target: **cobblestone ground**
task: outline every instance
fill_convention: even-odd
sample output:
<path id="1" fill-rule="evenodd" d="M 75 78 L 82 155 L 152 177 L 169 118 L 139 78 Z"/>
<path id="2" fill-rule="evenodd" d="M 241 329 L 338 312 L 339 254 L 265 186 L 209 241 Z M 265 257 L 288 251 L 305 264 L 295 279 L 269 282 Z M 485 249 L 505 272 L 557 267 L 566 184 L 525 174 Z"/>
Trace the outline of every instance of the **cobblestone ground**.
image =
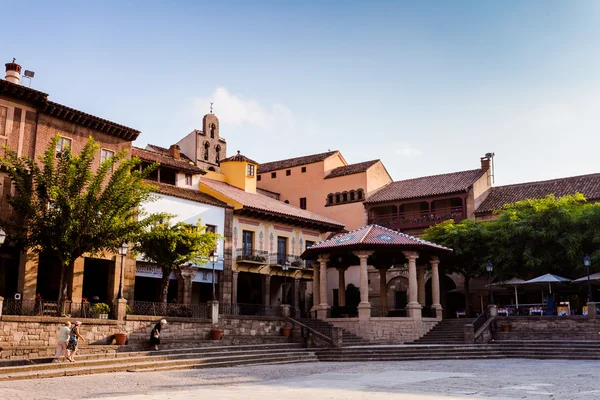
<path id="1" fill-rule="evenodd" d="M 455 399 L 600 399 L 600 361 L 481 360 L 460 361 L 371 362 L 367 363 L 318 363 L 244 367 L 153 373 L 121 373 L 9 382 L 0 383 L 0 399 L 21 400 L 87 399 L 122 400 L 164 400 L 219 399 L 252 400 L 278 398 L 293 399 L 370 399 L 396 399 L 429 400 L 444 398 Z"/>

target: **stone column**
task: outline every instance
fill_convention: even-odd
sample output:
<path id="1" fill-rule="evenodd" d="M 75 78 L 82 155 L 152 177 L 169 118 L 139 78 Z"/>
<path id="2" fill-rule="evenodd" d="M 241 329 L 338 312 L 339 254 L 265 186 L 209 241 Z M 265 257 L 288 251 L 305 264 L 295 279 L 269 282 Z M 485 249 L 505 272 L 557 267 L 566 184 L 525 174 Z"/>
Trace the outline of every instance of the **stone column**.
<path id="1" fill-rule="evenodd" d="M 125 318 L 126 314 L 127 300 L 125 299 L 118 299 L 118 298 L 114 300 L 113 305 L 113 312 L 115 319 L 119 321 L 123 321 Z"/>
<path id="2" fill-rule="evenodd" d="M 317 315 L 319 319 L 325 319 L 327 316 L 327 311 L 329 308 L 327 294 L 328 294 L 327 281 L 327 269 L 328 255 L 321 255 L 318 260 L 320 266 L 319 281 L 319 300 L 320 298 L 319 309 Z"/>
<path id="3" fill-rule="evenodd" d="M 346 302 L 345 299 L 346 299 L 345 292 L 346 285 L 345 280 L 345 274 L 346 268 L 342 267 L 338 267 L 337 270 L 339 275 L 338 290 L 338 303 L 340 307 L 344 307 Z"/>
<path id="4" fill-rule="evenodd" d="M 423 307 L 426 306 L 425 295 L 425 266 L 421 265 L 423 266 L 417 266 L 417 271 L 418 293 L 418 300 L 419 304 Z"/>
<path id="5" fill-rule="evenodd" d="M 294 278 L 293 291 L 293 307 L 297 309 L 298 308 L 300 307 L 300 299 L 299 301 L 300 295 L 300 279 L 296 278 Z"/>
<path id="6" fill-rule="evenodd" d="M 31 251 L 20 253 L 18 284 L 18 290 L 22 295 L 22 299 L 26 301 L 33 301 L 36 299 L 37 281 L 39 255 Z"/>
<path id="7" fill-rule="evenodd" d="M 414 319 L 421 319 L 421 306 L 418 302 L 418 289 L 416 261 L 418 257 L 418 252 L 412 251 L 407 251 L 403 253 L 408 260 L 409 295 L 409 302 L 407 306 L 408 315 Z"/>
<path id="8" fill-rule="evenodd" d="M 235 270 L 233 271 L 232 272 L 232 280 L 231 297 L 231 301 L 232 305 L 237 303 L 238 283 L 238 279 L 239 271 Z"/>
<path id="9" fill-rule="evenodd" d="M 431 267 L 432 295 L 432 306 L 436 311 L 436 318 L 441 319 L 442 317 L 442 312 L 443 310 L 440 301 L 440 291 L 439 268 L 439 258 L 436 256 L 432 256 L 430 260 Z"/>
<path id="10" fill-rule="evenodd" d="M 387 273 L 388 269 L 386 268 L 381 268 L 379 269 L 380 277 L 380 306 L 383 310 L 381 311 L 387 314 L 387 310 L 386 310 L 388 306 L 387 297 Z"/>
<path id="11" fill-rule="evenodd" d="M 371 315 L 371 306 L 368 297 L 369 292 L 368 279 L 368 267 L 367 263 L 368 257 L 374 252 L 370 251 L 358 251 L 353 254 L 359 257 L 360 263 L 360 302 L 358 306 L 359 319 L 369 319 Z"/>
<path id="12" fill-rule="evenodd" d="M 266 306 L 270 306 L 271 304 L 271 297 L 270 284 L 271 276 L 269 275 L 264 275 L 263 280 L 263 305 Z"/>
<path id="13" fill-rule="evenodd" d="M 182 304 L 190 304 L 192 297 L 192 282 L 196 274 L 197 268 L 190 266 L 181 266 L 176 275 L 178 280 L 178 302 Z"/>
<path id="14" fill-rule="evenodd" d="M 311 311 L 316 311 L 320 302 L 320 284 L 319 286 L 320 279 L 319 266 L 315 265 L 313 268 L 313 302 L 312 306 Z"/>

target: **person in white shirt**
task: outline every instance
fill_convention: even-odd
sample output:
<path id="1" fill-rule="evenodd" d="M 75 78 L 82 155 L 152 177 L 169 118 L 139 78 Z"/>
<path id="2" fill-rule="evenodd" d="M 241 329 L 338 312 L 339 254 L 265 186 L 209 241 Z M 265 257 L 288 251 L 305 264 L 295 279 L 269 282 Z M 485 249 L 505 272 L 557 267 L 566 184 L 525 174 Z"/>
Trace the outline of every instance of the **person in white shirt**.
<path id="1" fill-rule="evenodd" d="M 57 346 L 54 360 L 52 361 L 57 363 L 60 362 L 60 357 L 64 354 L 65 358 L 69 360 L 69 353 L 67 350 L 67 346 L 69 338 L 71 331 L 71 324 L 68 320 L 62 328 L 59 331 L 57 342 Z"/>

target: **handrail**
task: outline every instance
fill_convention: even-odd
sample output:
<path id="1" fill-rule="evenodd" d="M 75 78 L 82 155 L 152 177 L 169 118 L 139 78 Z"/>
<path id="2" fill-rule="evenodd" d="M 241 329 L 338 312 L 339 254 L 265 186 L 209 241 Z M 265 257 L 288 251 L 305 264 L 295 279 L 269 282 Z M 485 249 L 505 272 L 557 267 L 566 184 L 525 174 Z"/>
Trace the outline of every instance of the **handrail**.
<path id="1" fill-rule="evenodd" d="M 332 344 L 333 344 L 333 342 L 332 338 L 328 337 L 320 332 L 319 332 L 313 328 L 312 328 L 293 318 L 288 317 L 287 320 L 289 320 L 293 325 L 297 324 L 306 329 L 314 335 L 319 337 L 324 340 Z"/>
<path id="2" fill-rule="evenodd" d="M 472 324 L 475 335 L 477 334 L 477 333 L 485 324 L 491 317 L 490 307 L 488 305 L 488 307 Z"/>

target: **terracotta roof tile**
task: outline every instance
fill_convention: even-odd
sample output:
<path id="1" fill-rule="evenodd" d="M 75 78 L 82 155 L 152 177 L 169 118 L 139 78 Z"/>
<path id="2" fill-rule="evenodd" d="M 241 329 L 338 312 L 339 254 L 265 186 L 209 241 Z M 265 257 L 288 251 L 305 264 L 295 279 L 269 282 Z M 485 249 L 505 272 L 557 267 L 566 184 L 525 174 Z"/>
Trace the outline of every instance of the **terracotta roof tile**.
<path id="1" fill-rule="evenodd" d="M 136 147 L 132 147 L 132 156 L 138 157 L 144 161 L 157 162 L 162 165 L 167 166 L 186 172 L 198 174 L 205 174 L 206 172 L 189 161 L 185 159 L 176 160 L 168 154 L 161 152 L 152 151 Z"/>
<path id="2" fill-rule="evenodd" d="M 315 244 L 305 251 L 301 256 L 304 257 L 319 252 L 319 250 L 328 250 L 335 251 L 339 249 L 352 248 L 362 248 L 364 249 L 382 247 L 397 247 L 409 249 L 426 248 L 444 251 L 453 251 L 450 249 L 440 245 L 377 225 L 369 225 L 343 234 L 337 235 L 332 238 Z"/>
<path id="3" fill-rule="evenodd" d="M 255 161 L 246 157 L 247 156 L 241 155 L 239 149 L 237 153 L 237 154 L 233 156 L 221 160 L 221 162 L 235 161 L 238 162 L 245 162 L 257 165 L 259 164 Z"/>
<path id="4" fill-rule="evenodd" d="M 328 152 L 299 157 L 276 161 L 261 164 L 258 169 L 258 173 L 265 173 L 282 169 L 292 168 L 295 167 L 323 161 L 338 152 L 337 150 L 335 151 L 330 151 Z"/>
<path id="5" fill-rule="evenodd" d="M 229 184 L 205 178 L 203 178 L 200 183 L 210 188 L 239 203 L 242 204 L 243 208 L 265 212 L 328 226 L 336 230 L 345 227 L 342 223 L 293 206 L 279 201 L 267 196 L 257 193 L 250 193 Z"/>
<path id="6" fill-rule="evenodd" d="M 332 170 L 325 178 L 325 179 L 338 177 L 355 174 L 359 173 L 366 172 L 368 168 L 369 168 L 381 160 L 370 160 L 372 161 L 367 161 L 359 163 L 338 167 Z"/>
<path id="7" fill-rule="evenodd" d="M 544 181 L 532 182 L 502 186 L 495 187 L 491 188 L 488 195 L 476 211 L 476 213 L 487 213 L 502 209 L 504 205 L 527 199 L 540 199 L 550 194 L 560 197 L 571 194 L 581 193 L 589 200 L 600 200 L 600 173 L 570 177 Z"/>
<path id="8" fill-rule="evenodd" d="M 152 144 L 147 144 L 145 150 L 161 153 L 170 157 L 169 149 L 164 147 Z M 184 154 L 180 152 L 180 157 L 185 160 L 189 162 L 193 162 L 193 160 L 192 160 Z"/>
<path id="9" fill-rule="evenodd" d="M 427 197 L 460 192 L 467 190 L 476 181 L 485 174 L 486 170 L 480 169 L 471 170 L 431 176 L 416 178 L 393 182 L 388 185 L 367 198 L 366 204 L 417 198 Z"/>
<path id="10" fill-rule="evenodd" d="M 156 187 L 155 192 L 166 195 L 176 197 L 201 203 L 215 206 L 220 207 L 231 207 L 224 202 L 223 202 L 209 195 L 198 190 L 189 189 L 167 184 L 161 183 L 156 183 L 152 182 L 152 185 Z"/>

